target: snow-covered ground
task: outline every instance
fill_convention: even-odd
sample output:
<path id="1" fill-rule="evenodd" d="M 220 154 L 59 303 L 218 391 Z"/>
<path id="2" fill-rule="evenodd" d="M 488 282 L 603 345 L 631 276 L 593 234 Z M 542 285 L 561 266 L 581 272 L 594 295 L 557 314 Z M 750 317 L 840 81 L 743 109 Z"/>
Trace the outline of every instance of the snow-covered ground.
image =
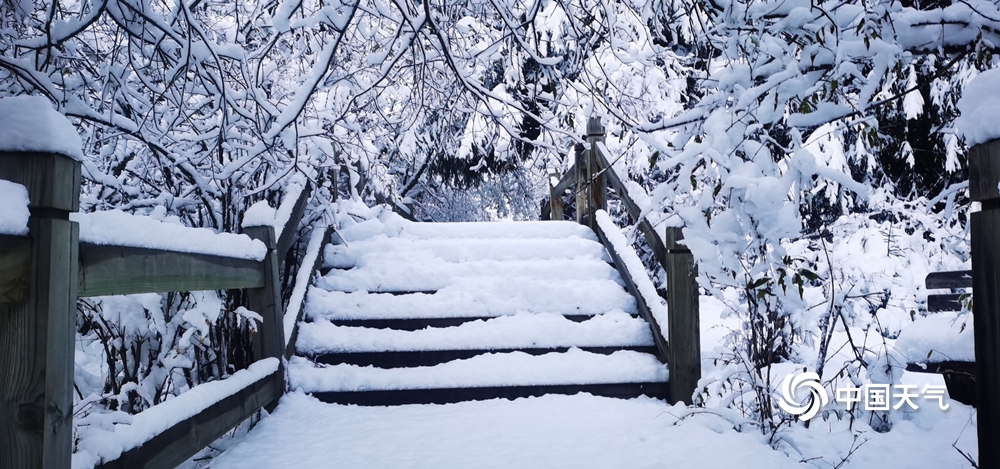
<path id="1" fill-rule="evenodd" d="M 695 409 L 647 398 L 626 400 L 597 397 L 586 394 L 472 402 L 446 405 L 415 405 L 392 407 L 367 407 L 324 404 L 300 392 L 292 392 L 284 397 L 273 414 L 263 418 L 250 433 L 228 438 L 212 446 L 225 452 L 212 460 L 187 464 L 218 469 L 255 467 L 346 468 L 607 468 L 824 467 L 845 467 L 868 468 L 920 467 L 951 468 L 972 467 L 961 452 L 977 457 L 975 409 L 950 400 L 947 411 L 928 404 L 896 415 L 893 430 L 880 434 L 862 421 L 838 420 L 834 414 L 814 419 L 809 429 L 799 424 L 780 431 L 781 450 L 773 450 L 767 438 L 754 429 L 734 430 L 744 420 L 724 409 Z M 712 298 L 702 298 L 704 358 L 708 369 L 730 319 L 721 319 L 722 303 Z M 903 373 L 901 384 L 943 384 L 939 375 Z"/>

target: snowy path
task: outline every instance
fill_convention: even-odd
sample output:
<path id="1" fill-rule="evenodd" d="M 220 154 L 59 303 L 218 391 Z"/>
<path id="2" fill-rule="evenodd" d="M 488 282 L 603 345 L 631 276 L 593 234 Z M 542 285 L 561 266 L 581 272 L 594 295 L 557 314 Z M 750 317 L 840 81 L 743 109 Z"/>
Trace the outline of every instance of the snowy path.
<path id="1" fill-rule="evenodd" d="M 212 469 L 286 467 L 291 460 L 297 468 L 620 468 L 708 468 L 747 467 L 747 461 L 754 461 L 753 467 L 801 467 L 797 462 L 769 449 L 758 434 L 740 434 L 724 427 L 722 419 L 697 417 L 707 423 L 675 426 L 672 411 L 683 412 L 685 407 L 672 407 L 652 398 L 625 400 L 582 395 L 468 402 L 448 405 L 421 405 L 390 407 L 361 407 L 324 404 L 302 394 L 285 395 L 274 414 L 263 420 L 246 439 L 213 462 Z"/>

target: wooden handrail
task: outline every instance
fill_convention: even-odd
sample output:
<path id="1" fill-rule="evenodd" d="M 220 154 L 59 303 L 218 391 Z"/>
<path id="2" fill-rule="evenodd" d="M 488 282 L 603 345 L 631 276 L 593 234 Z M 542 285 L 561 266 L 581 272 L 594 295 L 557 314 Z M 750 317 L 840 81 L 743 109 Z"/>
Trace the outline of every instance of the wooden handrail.
<path id="1" fill-rule="evenodd" d="M 930 289 L 961 288 L 972 288 L 973 284 L 973 270 L 963 270 L 961 271 L 950 271 L 934 272 L 928 273 L 925 279 L 925 288 Z"/>
<path id="2" fill-rule="evenodd" d="M 279 259 L 284 259 L 294 241 L 294 237 L 305 213 L 305 210 L 312 195 L 312 183 L 307 181 L 305 185 L 295 201 L 293 208 L 289 217 L 286 221 L 277 239 L 277 252 Z"/>
<path id="3" fill-rule="evenodd" d="M 79 242 L 79 228 L 67 215 L 78 210 L 81 163 L 63 155 L 43 153 L 0 152 L 0 177 L 23 185 L 28 189 L 31 213 L 28 236 L 0 235 L 0 314 L 10 319 L 0 331 L 0 344 L 4 344 L 0 364 L 10 372 L 0 375 L 0 415 L 28 415 L 27 410 L 38 408 L 30 419 L 0 419 L 0 467 L 68 467 L 71 455 L 74 307 L 78 297 L 172 291 L 247 289 L 248 306 L 264 318 L 261 331 L 254 336 L 258 357 L 282 357 L 285 352 L 279 265 L 292 245 L 313 189 L 308 182 L 299 194 L 280 234 L 270 226 L 249 228 L 248 234 L 264 243 L 268 251 L 263 260 L 145 248 Z M 239 390 L 112 461 L 104 461 L 104 467 L 170 467 L 185 460 L 261 408 L 273 406 L 284 391 L 284 371 L 279 367 L 278 371 Z"/>
<path id="4" fill-rule="evenodd" d="M 615 170 L 606 153 L 607 149 L 603 143 L 598 143 L 595 152 L 598 163 L 605 173 L 608 183 L 615 191 L 626 210 L 632 223 L 638 223 L 638 228 L 643 235 L 645 240 L 652 250 L 654 256 L 659 264 L 666 269 L 668 265 L 666 256 L 667 250 L 662 238 L 658 235 L 650 222 L 645 218 L 641 216 L 641 210 L 638 205 L 631 197 L 626 186 Z"/>
<path id="5" fill-rule="evenodd" d="M 594 215 L 606 202 L 605 190 L 609 187 L 616 192 L 632 223 L 636 224 L 653 253 L 655 259 L 667 273 L 668 337 L 664 341 L 652 311 L 648 316 L 657 349 L 671 366 L 670 391 L 669 399 L 674 402 L 682 401 L 689 403 L 701 374 L 700 351 L 700 320 L 696 264 L 691 253 L 683 243 L 683 233 L 679 227 L 668 227 L 665 233 L 667 242 L 657 234 L 655 227 L 642 214 L 640 207 L 631 196 L 623 179 L 615 170 L 603 141 L 604 130 L 599 119 L 592 118 L 588 123 L 589 151 L 578 147 L 574 167 L 550 191 L 551 202 L 550 219 L 562 220 L 561 203 L 557 204 L 554 198 L 561 197 L 566 189 L 577 186 L 577 221 L 591 226 L 606 245 L 606 235 L 594 223 Z M 640 273 L 629 272 L 618 256 L 611 254 L 616 266 L 623 278 Z M 634 278 L 625 278 L 627 285 L 634 284 Z M 641 301 L 641 294 L 636 298 Z"/>

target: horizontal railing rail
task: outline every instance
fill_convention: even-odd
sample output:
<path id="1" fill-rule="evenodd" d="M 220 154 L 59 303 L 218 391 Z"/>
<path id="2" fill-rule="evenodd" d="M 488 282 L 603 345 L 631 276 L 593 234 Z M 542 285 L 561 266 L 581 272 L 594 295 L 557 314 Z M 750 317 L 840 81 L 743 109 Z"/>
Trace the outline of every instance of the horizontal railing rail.
<path id="1" fill-rule="evenodd" d="M 262 362 L 269 359 L 276 369 L 248 384 L 229 391 L 199 412 L 124 451 L 117 459 L 102 462 L 99 467 L 175 467 L 263 407 L 274 406 L 286 388 L 280 362 L 286 351 L 278 266 L 293 244 L 313 188 L 307 183 L 297 195 L 286 220 L 280 220 L 280 234 L 271 225 L 244 227 L 245 234 L 263 243 L 267 249 L 263 259 L 258 259 L 79 241 L 79 226 L 67 216 L 79 208 L 80 162 L 59 154 L 23 152 L 0 152 L 0 178 L 23 185 L 29 192 L 28 235 L 0 235 L 0 345 L 0 364 L 6 371 L 0 379 L 0 467 L 69 467 L 71 452 L 74 330 L 76 301 L 80 297 L 158 292 L 245 289 L 246 307 L 264 318 L 254 338 L 254 355 Z M 208 385 L 215 390 L 221 382 L 230 386 L 229 378 L 193 387 L 181 396 Z"/>

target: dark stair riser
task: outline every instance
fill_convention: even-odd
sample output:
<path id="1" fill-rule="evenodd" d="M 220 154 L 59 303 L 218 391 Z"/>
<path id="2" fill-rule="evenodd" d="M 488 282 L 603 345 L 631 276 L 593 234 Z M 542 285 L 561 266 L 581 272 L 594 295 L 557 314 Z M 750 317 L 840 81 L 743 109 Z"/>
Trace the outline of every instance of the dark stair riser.
<path id="1" fill-rule="evenodd" d="M 569 395 L 581 393 L 588 393 L 597 396 L 619 398 L 632 398 L 643 396 L 666 399 L 668 384 L 664 383 L 621 383 L 574 385 L 548 385 L 526 386 L 458 388 L 397 390 L 372 390 L 352 392 L 315 392 L 310 394 L 321 401 L 329 403 L 369 406 L 382 406 L 416 404 L 447 404 L 468 401 L 498 399 L 514 399 L 528 397 L 536 397 L 548 394 L 556 394 Z"/>
<path id="2" fill-rule="evenodd" d="M 317 363 L 330 365 L 347 364 L 359 366 L 373 366 L 381 368 L 390 368 L 431 366 L 455 360 L 466 359 L 489 353 L 505 353 L 517 351 L 537 356 L 555 352 L 566 352 L 570 347 L 557 347 L 555 348 L 533 348 L 474 350 L 405 351 L 346 353 L 330 353 L 314 355 L 302 355 Z M 620 350 L 627 350 L 656 355 L 656 350 L 654 346 L 612 346 L 610 347 L 577 347 L 584 351 L 607 355 Z"/>
<path id="3" fill-rule="evenodd" d="M 438 328 L 455 327 L 469 322 L 480 321 L 486 321 L 504 316 L 487 316 L 485 317 L 456 317 L 403 319 L 399 318 L 389 319 L 337 319 L 328 321 L 335 325 L 349 327 L 362 327 L 378 329 L 391 329 L 407 331 L 414 331 L 427 328 Z M 597 315 L 563 315 L 563 317 L 575 322 L 583 322 L 593 318 Z M 307 321 L 311 323 L 320 321 Z M 634 313 L 632 317 L 638 317 Z"/>

